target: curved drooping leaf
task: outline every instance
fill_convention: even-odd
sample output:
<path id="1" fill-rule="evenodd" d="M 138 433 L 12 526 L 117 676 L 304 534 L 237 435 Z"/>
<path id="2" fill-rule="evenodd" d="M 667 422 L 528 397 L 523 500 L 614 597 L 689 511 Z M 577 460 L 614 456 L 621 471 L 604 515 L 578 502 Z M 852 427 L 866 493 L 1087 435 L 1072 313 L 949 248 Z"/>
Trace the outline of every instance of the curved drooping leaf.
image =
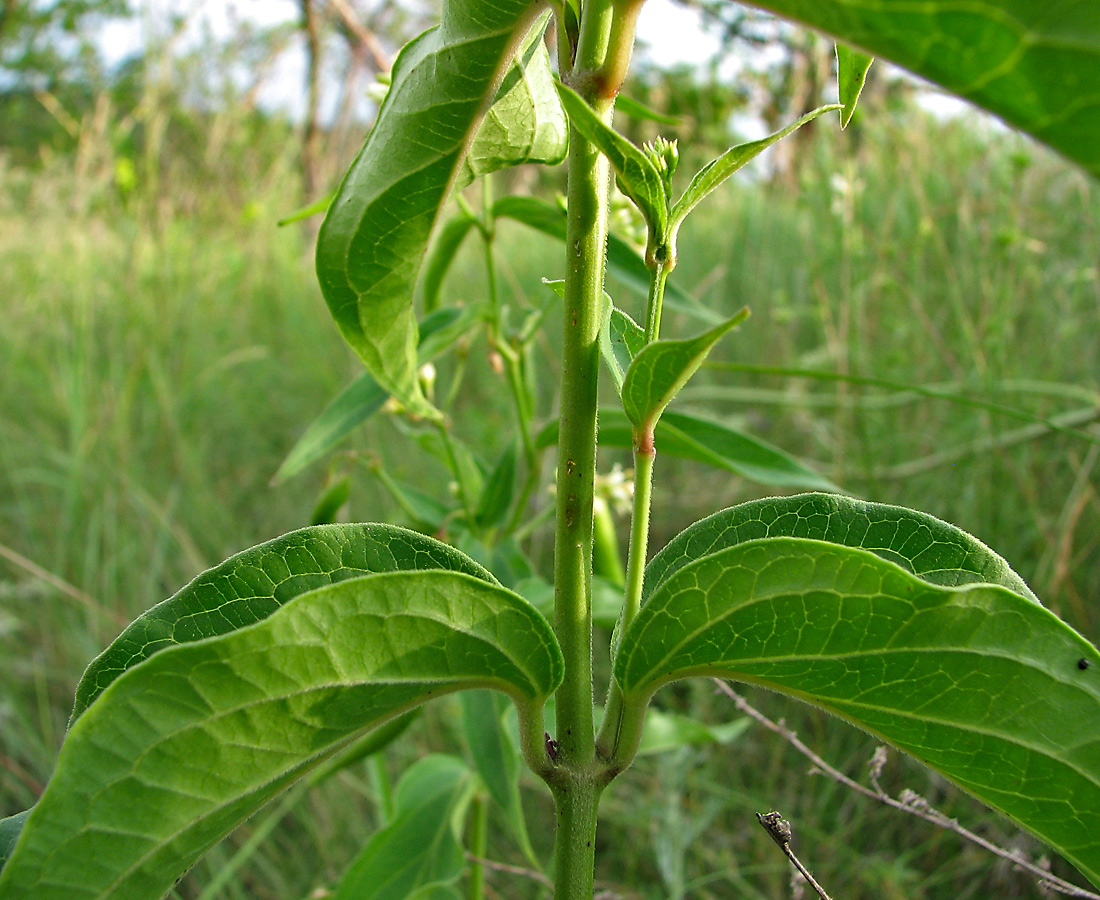
<path id="1" fill-rule="evenodd" d="M 830 711 L 917 757 L 1054 847 L 1096 883 L 1100 883 L 1100 739 L 1094 725 L 1100 718 L 1100 652 L 1029 596 L 1009 588 L 1023 584 L 999 557 L 957 529 L 922 514 L 830 496 L 813 495 L 746 504 L 694 525 L 654 559 L 647 571 L 648 598 L 622 638 L 613 669 L 627 709 L 641 710 L 660 685 L 691 675 L 715 675 L 762 685 Z"/>
<path id="2" fill-rule="evenodd" d="M 514 61 L 532 25 L 537 5 L 530 0 L 450 0 L 444 5 L 441 24 L 407 44 L 395 62 L 392 84 L 374 126 L 337 193 L 318 235 L 317 272 L 323 295 L 340 330 L 377 382 L 411 409 L 429 416 L 437 415 L 421 394 L 416 374 L 416 325 L 412 306 L 413 292 L 423 262 L 431 229 L 452 186 L 462 177 L 464 160 L 484 116 Z M 523 122 L 522 104 L 508 113 L 510 127 L 498 148 L 501 158 L 529 157 L 533 135 L 524 136 L 521 147 L 511 147 L 512 126 L 535 126 L 534 112 Z"/>
<path id="3" fill-rule="evenodd" d="M 480 123 L 472 144 L 463 161 L 463 168 L 457 186 L 464 186 L 479 177 L 504 168 L 530 162 L 556 165 L 564 160 L 568 147 L 568 122 L 555 89 L 555 78 L 544 36 L 551 14 L 545 13 L 540 23 L 529 30 L 524 40 L 514 54 L 490 108 Z"/>
<path id="4" fill-rule="evenodd" d="M 968 3 L 940 0 L 913 3 L 872 0 L 754 0 L 753 4 L 814 27 L 875 56 L 888 59 L 994 113 L 1056 149 L 1098 176 L 1100 171 L 1100 6 L 1092 0 L 1065 0 L 1056 4 L 1019 0 L 976 0 Z"/>
<path id="5" fill-rule="evenodd" d="M 489 572 L 455 548 L 416 532 L 386 524 L 342 524 L 304 528 L 241 552 L 200 575 L 174 595 L 153 607 L 133 622 L 88 667 L 77 687 L 73 721 L 123 672 L 169 646 L 224 634 L 260 621 L 297 596 L 322 586 L 367 574 L 407 570 L 443 569 L 466 573 L 496 584 L 496 580 Z"/>
<path id="6" fill-rule="evenodd" d="M 350 866 L 334 895 L 334 900 L 405 900 L 421 888 L 452 883 L 458 879 L 465 865 L 464 852 L 453 831 L 452 815 L 470 788 L 472 773 L 463 761 L 454 757 L 435 754 L 419 760 L 402 775 L 395 793 L 395 817 L 384 828 L 374 834 Z"/>
<path id="7" fill-rule="evenodd" d="M 437 696 L 462 689 L 489 687 L 509 693 L 523 713 L 535 716 L 563 676 L 562 656 L 547 620 L 516 594 L 467 574 L 437 570 L 384 573 L 343 581 L 301 595 L 255 625 L 216 637 L 164 649 L 118 677 L 72 726 L 47 790 L 30 814 L 16 848 L 0 876 L 0 896 L 10 900 L 158 900 L 201 855 L 288 784 L 374 727 Z"/>
<path id="8" fill-rule="evenodd" d="M 838 77 L 838 96 L 842 106 L 841 115 L 841 128 L 846 128 L 853 116 L 873 58 L 838 43 L 835 47 Z"/>
<path id="9" fill-rule="evenodd" d="M 629 315 L 612 305 L 609 309 L 601 325 L 600 338 L 600 346 L 601 354 L 611 374 L 617 389 L 621 396 L 625 374 L 634 358 L 646 345 L 645 331 Z"/>
<path id="10" fill-rule="evenodd" d="M 668 219 L 669 203 L 661 173 L 647 155 L 609 125 L 575 92 L 567 86 L 559 83 L 557 87 L 563 104 L 574 127 L 606 156 L 617 174 L 624 193 L 632 199 L 647 222 L 656 246 L 664 245 Z"/>
<path id="11" fill-rule="evenodd" d="M 689 526 L 653 557 L 646 569 L 643 603 L 665 580 L 695 560 L 746 541 L 778 537 L 808 538 L 866 550 L 903 567 L 926 581 L 939 585 L 956 586 L 977 582 L 997 584 L 1038 603 L 1033 593 L 1007 562 L 979 540 L 959 528 L 927 514 L 895 506 L 869 502 L 835 494 L 813 493 L 751 501 L 716 513 Z"/>
<path id="12" fill-rule="evenodd" d="M 632 360 L 624 376 L 621 392 L 624 411 L 638 433 L 652 433 L 666 407 L 703 363 L 710 351 L 721 338 L 745 319 L 749 314 L 746 307 L 716 327 L 694 338 L 683 340 L 659 340 L 646 345 Z"/>
<path id="13" fill-rule="evenodd" d="M 657 425 L 654 438 L 662 455 L 689 459 L 716 467 L 755 482 L 784 488 L 835 491 L 841 490 L 827 478 L 773 445 L 717 422 L 687 414 L 666 411 Z M 633 447 L 633 428 L 622 409 L 602 408 L 599 412 L 599 429 L 597 437 L 601 446 L 629 448 Z M 558 423 L 554 420 L 546 425 L 537 437 L 537 446 L 543 448 L 557 443 Z"/>

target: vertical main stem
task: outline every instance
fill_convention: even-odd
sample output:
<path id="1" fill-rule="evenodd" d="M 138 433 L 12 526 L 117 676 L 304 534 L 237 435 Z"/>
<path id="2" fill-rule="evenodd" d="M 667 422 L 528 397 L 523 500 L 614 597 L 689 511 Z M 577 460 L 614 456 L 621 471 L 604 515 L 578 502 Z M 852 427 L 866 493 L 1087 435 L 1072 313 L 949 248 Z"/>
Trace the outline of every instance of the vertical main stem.
<path id="1" fill-rule="evenodd" d="M 610 174 L 606 159 L 575 129 L 571 127 L 568 172 L 568 210 L 557 482 L 555 561 L 555 629 L 564 657 L 566 675 L 556 694 L 556 761 L 546 774 L 556 806 L 555 900 L 591 900 L 593 893 L 596 816 L 600 795 L 609 778 L 596 753 L 593 714 L 591 586 L 593 535 L 593 491 L 596 457 L 598 346 L 609 201 Z M 630 54 L 637 0 L 582 0 L 576 56 L 566 77 L 597 113 L 610 123 L 616 94 Z"/>
<path id="2" fill-rule="evenodd" d="M 585 765 L 594 758 L 591 640 L 591 562 L 593 527 L 593 488 L 595 467 L 599 316 L 603 285 L 609 176 L 606 160 L 575 129 L 570 132 L 568 243 L 568 259 L 565 291 L 557 484 L 557 522 L 555 552 L 555 629 L 565 657 L 565 680 L 556 695 L 557 737 L 563 762 Z"/>

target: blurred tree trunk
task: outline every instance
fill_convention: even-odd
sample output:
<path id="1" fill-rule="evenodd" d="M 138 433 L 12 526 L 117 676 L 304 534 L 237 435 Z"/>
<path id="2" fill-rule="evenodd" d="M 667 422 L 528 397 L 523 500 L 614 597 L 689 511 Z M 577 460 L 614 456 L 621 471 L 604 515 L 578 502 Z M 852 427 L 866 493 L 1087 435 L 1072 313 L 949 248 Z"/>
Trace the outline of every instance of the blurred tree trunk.
<path id="1" fill-rule="evenodd" d="M 320 33 L 320 21 L 314 0 L 299 0 L 302 19 L 302 26 L 306 36 L 307 62 L 307 106 L 301 153 L 304 199 L 307 203 L 316 200 L 322 187 L 319 169 L 322 137 L 319 120 L 320 112 L 320 80 L 322 45 Z"/>

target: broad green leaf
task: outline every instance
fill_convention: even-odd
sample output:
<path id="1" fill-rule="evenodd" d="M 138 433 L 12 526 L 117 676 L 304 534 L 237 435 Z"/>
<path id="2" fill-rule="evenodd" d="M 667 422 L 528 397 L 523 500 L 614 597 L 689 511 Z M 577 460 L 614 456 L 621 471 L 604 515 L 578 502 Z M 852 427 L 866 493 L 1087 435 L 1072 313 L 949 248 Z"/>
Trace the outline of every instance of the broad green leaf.
<path id="1" fill-rule="evenodd" d="M 533 197 L 509 196 L 496 201 L 493 207 L 493 218 L 510 218 L 564 243 L 566 236 L 567 213 L 563 207 Z M 648 295 L 650 274 L 643 257 L 629 244 L 613 234 L 608 234 L 606 260 L 608 271 L 626 286 L 643 298 Z M 722 321 L 721 315 L 698 302 L 671 279 L 666 284 L 665 306 L 699 320 L 714 324 Z"/>
<path id="2" fill-rule="evenodd" d="M 647 565 L 643 601 L 666 579 L 696 559 L 749 540 L 779 537 L 809 538 L 869 551 L 898 565 L 926 581 L 943 586 L 958 586 L 977 582 L 997 584 L 1038 603 L 1037 598 L 1006 561 L 979 540 L 955 526 L 924 513 L 879 503 L 873 503 L 835 494 L 813 493 L 751 501 L 716 513 L 689 526 L 665 546 Z"/>
<path id="3" fill-rule="evenodd" d="M 543 702 L 562 679 L 562 656 L 547 621 L 518 595 L 468 574 L 437 570 L 385 573 L 346 580 L 306 593 L 250 627 L 162 650 L 118 677 L 72 726 L 47 789 L 31 813 L 19 841 L 0 878 L 0 895 L 7 900 L 158 900 L 201 855 L 287 785 L 370 729 L 435 697 L 458 690 L 489 687 L 508 693 L 526 715 L 539 716 Z"/>
<path id="4" fill-rule="evenodd" d="M 10 856 L 23 829 L 26 820 L 32 810 L 26 810 L 0 820 L 0 870 L 2 870 L 7 860 Z"/>
<path id="5" fill-rule="evenodd" d="M 334 894 L 334 900 L 405 900 L 420 888 L 454 882 L 462 873 L 465 863 L 463 851 L 454 833 L 451 817 L 469 789 L 472 773 L 460 759 L 436 754 L 428 756 L 414 764 L 402 777 L 395 792 L 396 816 L 392 822 L 372 836 L 348 870 Z"/>
<path id="6" fill-rule="evenodd" d="M 1037 602 L 996 584 L 971 584 L 955 587 L 934 584 L 869 551 L 807 538 L 774 537 L 752 540 L 700 556 L 660 581 L 624 634 L 613 670 L 627 709 L 640 709 L 659 686 L 689 675 L 712 675 L 762 685 L 830 711 L 918 758 L 1054 847 L 1100 885 L 1100 748 L 1094 724 L 1100 720 L 1100 653 Z"/>
<path id="7" fill-rule="evenodd" d="M 503 813 L 519 845 L 529 859 L 535 858 L 527 833 L 519 786 L 522 761 L 517 746 L 503 726 L 502 719 L 509 705 L 500 694 L 490 691 L 472 691 L 461 694 L 464 734 L 476 769 L 490 794 Z"/>
<path id="8" fill-rule="evenodd" d="M 555 80 L 544 36 L 550 17 L 546 13 L 541 23 L 532 28 L 514 55 L 513 61 L 504 77 L 491 107 L 481 123 L 469 151 L 465 157 L 458 187 L 468 184 L 476 178 L 504 168 L 530 162 L 555 165 L 563 161 L 568 149 L 568 123 L 555 89 Z"/>
<path id="9" fill-rule="evenodd" d="M 389 396 L 367 372 L 352 381 L 322 412 L 311 424 L 287 456 L 273 479 L 273 484 L 281 484 L 327 454 L 355 428 L 379 410 Z M 477 307 L 448 307 L 429 314 L 420 322 L 418 360 L 422 363 L 433 359 L 448 348 L 475 325 L 479 314 Z"/>
<path id="10" fill-rule="evenodd" d="M 927 0 L 917 3 L 852 0 L 760 0 L 755 4 L 820 30 L 867 53 L 894 62 L 992 112 L 1063 153 L 1094 174 L 1100 174 L 1100 107 L 1095 86 L 1100 82 L 1100 5 L 1093 0 L 1065 0 L 1057 5 L 1026 0 L 981 0 L 963 5 L 952 0 Z"/>
<path id="11" fill-rule="evenodd" d="M 674 205 L 670 215 L 670 242 L 675 246 L 676 233 L 686 217 L 699 202 L 737 171 L 767 148 L 825 112 L 840 109 L 839 105 L 834 104 L 818 108 L 804 115 L 789 126 L 762 139 L 735 146 L 703 167 L 693 178 L 688 187 Z"/>
<path id="12" fill-rule="evenodd" d="M 457 252 L 470 230 L 477 225 L 477 220 L 463 211 L 452 218 L 441 228 L 426 262 L 422 283 L 423 306 L 426 311 L 431 311 L 437 308 L 443 280 L 453 261 Z"/>
<path id="13" fill-rule="evenodd" d="M 241 552 L 202 574 L 170 598 L 153 607 L 128 626 L 110 646 L 91 663 L 78 684 L 73 715 L 74 722 L 121 673 L 167 647 L 224 634 L 262 620 L 295 597 L 325 585 L 366 574 L 406 570 L 444 569 L 467 573 L 492 583 L 496 581 L 491 574 L 456 549 L 419 533 L 387 524 L 348 524 L 304 528 Z"/>
<path id="14" fill-rule="evenodd" d="M 758 483 L 793 489 L 797 488 L 831 491 L 841 490 L 825 477 L 773 445 L 719 423 L 688 414 L 666 411 L 657 425 L 654 440 L 662 455 L 684 458 L 711 465 Z M 601 446 L 631 448 L 633 444 L 633 428 L 621 410 L 600 409 L 598 439 Z M 537 444 L 541 449 L 557 442 L 557 422 L 551 422 L 538 435 Z"/>
<path id="15" fill-rule="evenodd" d="M 514 440 L 505 449 L 486 481 L 478 502 L 478 507 L 475 513 L 475 519 L 481 528 L 490 528 L 499 525 L 508 513 L 514 494 L 518 452 Z"/>
<path id="16" fill-rule="evenodd" d="M 626 372 L 621 390 L 624 411 L 638 434 L 651 433 L 666 407 L 702 364 L 712 348 L 723 336 L 747 318 L 749 310 L 743 309 L 727 321 L 697 337 L 685 340 L 659 340 L 646 345 L 634 358 Z"/>
<path id="17" fill-rule="evenodd" d="M 608 159 L 619 178 L 622 189 L 636 204 L 648 224 L 656 247 L 665 244 L 668 220 L 668 201 L 665 182 L 657 168 L 645 153 L 613 129 L 572 89 L 560 83 L 556 86 L 572 125 L 599 149 Z"/>
<path id="18" fill-rule="evenodd" d="M 408 896 L 407 900 L 462 900 L 462 895 L 460 895 L 454 886 L 447 884 L 432 884 L 417 890 Z"/>
<path id="19" fill-rule="evenodd" d="M 378 383 L 412 410 L 432 418 L 438 414 L 423 397 L 417 378 L 417 328 L 412 305 L 414 286 L 423 266 L 429 235 L 453 184 L 461 177 L 464 159 L 486 112 L 531 27 L 537 5 L 529 0 L 503 0 L 489 5 L 478 0 L 450 0 L 444 5 L 441 24 L 408 43 L 398 56 L 393 69 L 392 84 L 366 142 L 340 186 L 318 235 L 317 271 L 321 289 L 339 329 Z"/>
<path id="20" fill-rule="evenodd" d="M 752 722 L 745 716 L 728 723 L 714 726 L 708 725 L 694 718 L 650 708 L 647 712 L 642 735 L 637 752 L 639 756 L 659 754 L 683 746 L 713 743 L 724 744 L 732 742 L 744 734 Z"/>
<path id="21" fill-rule="evenodd" d="M 864 86 L 867 74 L 874 58 L 851 49 L 844 44 L 838 43 L 835 47 L 837 62 L 839 99 L 842 106 L 841 115 L 841 127 L 845 129 L 853 117 L 858 100 Z"/>
<path id="22" fill-rule="evenodd" d="M 601 328 L 600 339 L 600 351 L 621 396 L 626 372 L 634 359 L 646 345 L 645 331 L 631 317 L 616 307 L 611 306 Z"/>

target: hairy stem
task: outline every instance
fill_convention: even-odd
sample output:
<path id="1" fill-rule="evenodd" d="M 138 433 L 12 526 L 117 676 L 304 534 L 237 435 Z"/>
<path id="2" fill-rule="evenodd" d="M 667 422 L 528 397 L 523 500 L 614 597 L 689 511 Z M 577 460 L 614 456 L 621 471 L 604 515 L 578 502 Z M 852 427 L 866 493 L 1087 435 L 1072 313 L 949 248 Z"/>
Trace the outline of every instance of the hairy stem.
<path id="1" fill-rule="evenodd" d="M 570 134 L 567 236 L 557 483 L 555 561 L 555 629 L 565 660 L 565 677 L 557 693 L 555 763 L 544 776 L 552 788 L 556 807 L 555 900 L 592 900 L 596 817 L 600 793 L 610 777 L 596 755 L 593 715 L 591 591 L 599 329 L 609 205 L 609 166 L 598 150 L 573 127 Z M 626 65 L 633 40 L 634 16 L 623 16 L 622 3 L 615 0 L 587 0 L 583 3 L 575 61 L 569 76 L 575 88 L 609 124 L 612 118 L 614 97 Z"/>

